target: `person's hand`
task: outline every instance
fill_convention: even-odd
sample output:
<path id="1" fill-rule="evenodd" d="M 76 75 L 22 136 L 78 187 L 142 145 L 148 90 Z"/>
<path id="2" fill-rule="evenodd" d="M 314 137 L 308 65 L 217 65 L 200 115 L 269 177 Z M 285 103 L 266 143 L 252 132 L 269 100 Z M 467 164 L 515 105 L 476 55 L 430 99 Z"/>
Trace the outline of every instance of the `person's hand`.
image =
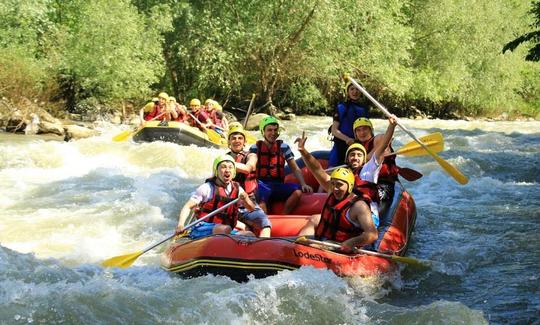
<path id="1" fill-rule="evenodd" d="M 353 138 L 349 138 L 346 142 L 347 146 L 349 146 L 354 143 L 355 143 L 355 140 Z"/>
<path id="2" fill-rule="evenodd" d="M 293 142 L 296 143 L 297 143 L 298 151 L 301 153 L 306 151 L 305 147 L 305 143 L 307 139 L 307 138 L 305 135 L 305 131 L 303 131 L 302 134 L 301 138 L 295 138 L 297 139 Z"/>
<path id="3" fill-rule="evenodd" d="M 184 232 L 184 226 L 182 225 L 178 225 L 175 231 L 175 235 L 179 235 Z"/>
<path id="4" fill-rule="evenodd" d="M 239 197 L 240 201 L 243 203 L 245 203 L 249 196 L 248 195 L 246 192 L 241 192 L 243 193 L 240 193 L 238 197 Z"/>
<path id="5" fill-rule="evenodd" d="M 305 184 L 303 185 L 302 186 L 302 192 L 307 193 L 311 193 L 313 192 L 313 188 L 310 186 L 306 184 Z"/>
<path id="6" fill-rule="evenodd" d="M 345 253 L 352 253 L 354 250 L 354 245 L 351 240 L 352 239 L 350 239 L 341 243 L 341 251 Z"/>
<path id="7" fill-rule="evenodd" d="M 389 118 L 389 122 L 392 126 L 396 126 L 397 124 L 397 117 L 393 114 L 391 114 Z"/>

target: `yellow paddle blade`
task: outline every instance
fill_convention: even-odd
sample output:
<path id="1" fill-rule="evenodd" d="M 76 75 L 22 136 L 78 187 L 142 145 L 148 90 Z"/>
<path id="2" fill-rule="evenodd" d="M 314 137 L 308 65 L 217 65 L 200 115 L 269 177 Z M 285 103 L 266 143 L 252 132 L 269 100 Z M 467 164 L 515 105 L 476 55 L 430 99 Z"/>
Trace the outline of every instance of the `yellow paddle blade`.
<path id="1" fill-rule="evenodd" d="M 436 153 L 441 152 L 444 148 L 444 140 L 442 134 L 439 132 L 431 134 L 419 138 L 431 151 Z M 394 153 L 409 157 L 413 157 L 418 156 L 427 155 L 428 153 L 422 146 L 415 141 L 412 141 L 399 149 Z"/>
<path id="2" fill-rule="evenodd" d="M 134 131 L 126 130 L 116 135 L 111 139 L 116 142 L 121 142 L 127 140 L 132 133 Z"/>
<path id="3" fill-rule="evenodd" d="M 245 133 L 246 137 L 246 140 L 247 144 L 255 144 L 257 142 L 257 138 L 252 134 L 246 131 Z"/>
<path id="4" fill-rule="evenodd" d="M 463 174 L 455 167 L 436 154 L 432 152 L 429 150 L 428 152 L 439 164 L 445 171 L 449 174 L 459 183 L 463 185 L 467 184 L 468 182 L 468 178 Z"/>
<path id="5" fill-rule="evenodd" d="M 112 267 L 127 268 L 131 266 L 137 258 L 143 254 L 143 251 L 139 251 L 134 253 L 118 256 L 113 257 L 106 260 L 101 263 L 102 266 L 107 267 Z"/>

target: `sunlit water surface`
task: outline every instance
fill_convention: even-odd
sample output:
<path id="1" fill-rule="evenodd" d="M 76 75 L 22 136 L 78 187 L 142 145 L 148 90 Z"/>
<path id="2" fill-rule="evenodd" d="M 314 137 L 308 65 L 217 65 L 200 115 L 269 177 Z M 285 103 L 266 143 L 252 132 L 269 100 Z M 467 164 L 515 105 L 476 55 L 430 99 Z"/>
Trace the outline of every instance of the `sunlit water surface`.
<path id="1" fill-rule="evenodd" d="M 538 323 L 540 318 L 540 295 L 538 273 L 540 265 L 540 122 L 407 121 L 403 123 L 418 136 L 438 131 L 444 133 L 445 151 L 439 154 L 471 179 L 466 186 L 459 185 L 430 157 L 398 158 L 398 164 L 420 170 L 425 176 L 414 183 L 403 182 L 415 198 L 419 212 L 414 237 L 410 245 L 409 256 L 436 261 L 435 268 L 425 271 L 404 267 L 398 273 L 370 279 L 337 277 L 331 272 L 309 268 L 282 272 L 272 277 L 237 283 L 225 277 L 208 276 L 194 279 L 182 279 L 159 269 L 159 256 L 165 245 L 142 255 L 130 269 L 103 269 L 98 263 L 109 257 L 136 251 L 171 234 L 176 224 L 179 210 L 190 194 L 210 174 L 212 161 L 220 150 L 182 146 L 160 142 L 140 144 L 129 142 L 112 142 L 111 137 L 127 128 L 102 124 L 102 136 L 71 142 L 52 141 L 0 133 L 0 324 L 44 323 L 89 324 L 131 323 L 136 324 L 295 324 L 299 323 L 314 324 L 523 324 Z M 307 145 L 310 150 L 330 148 L 325 134 L 331 118 L 302 117 L 293 122 L 286 122 L 282 138 L 291 144 L 304 129 L 309 138 Z M 395 148 L 412 140 L 398 129 L 395 138 Z M 375 120 L 375 129 L 384 132 L 386 121 Z"/>

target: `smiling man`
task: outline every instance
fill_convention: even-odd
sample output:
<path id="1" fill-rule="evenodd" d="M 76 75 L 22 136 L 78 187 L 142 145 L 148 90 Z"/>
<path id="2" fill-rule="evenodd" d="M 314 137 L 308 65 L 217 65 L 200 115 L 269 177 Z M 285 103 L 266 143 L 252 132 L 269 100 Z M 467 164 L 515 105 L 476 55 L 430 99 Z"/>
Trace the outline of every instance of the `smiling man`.
<path id="1" fill-rule="evenodd" d="M 384 156 L 384 151 L 390 142 L 392 138 L 396 124 L 396 120 L 394 116 L 389 119 L 389 125 L 384 136 L 384 141 L 375 149 L 371 158 L 366 163 L 367 155 L 365 148 L 360 143 L 355 143 L 349 146 L 346 152 L 346 163 L 349 168 L 338 168 L 328 175 L 322 167 L 318 160 L 305 149 L 305 143 L 307 139 L 304 134 L 297 141 L 299 150 L 306 165 L 320 184 L 329 194 L 328 198 L 320 215 L 314 215 L 301 231 L 299 235 L 315 235 L 318 239 L 340 241 L 344 251 L 350 251 L 354 248 L 371 244 L 376 240 L 378 235 L 377 228 L 379 224 L 379 201 L 376 184 L 378 180 L 378 176 Z"/>
<path id="2" fill-rule="evenodd" d="M 238 122 L 234 122 L 229 125 L 228 140 L 228 145 L 230 150 L 227 154 L 234 158 L 237 174 L 234 180 L 238 182 L 245 190 L 253 202 L 256 202 L 256 197 L 258 186 L 256 175 L 257 155 L 244 150 L 246 139 L 246 134 L 242 125 Z M 271 223 L 266 214 L 257 204 L 252 212 L 244 208 L 239 210 L 239 217 L 241 221 L 249 226 L 260 229 L 259 237 L 270 237 L 271 233 Z"/>
<path id="3" fill-rule="evenodd" d="M 280 134 L 279 120 L 271 116 L 267 116 L 259 122 L 259 128 L 263 136 L 264 140 L 260 140 L 250 148 L 250 152 L 257 154 L 257 164 L 256 168 L 259 190 L 259 203 L 266 213 L 269 201 L 286 201 L 283 210 L 282 214 L 289 214 L 298 204 L 301 198 L 302 192 L 313 192 L 312 188 L 306 184 L 301 171 L 295 161 L 294 156 L 289 146 L 281 140 L 277 140 Z M 293 183 L 285 183 L 285 163 L 287 163 L 291 170 L 299 181 L 300 185 Z"/>

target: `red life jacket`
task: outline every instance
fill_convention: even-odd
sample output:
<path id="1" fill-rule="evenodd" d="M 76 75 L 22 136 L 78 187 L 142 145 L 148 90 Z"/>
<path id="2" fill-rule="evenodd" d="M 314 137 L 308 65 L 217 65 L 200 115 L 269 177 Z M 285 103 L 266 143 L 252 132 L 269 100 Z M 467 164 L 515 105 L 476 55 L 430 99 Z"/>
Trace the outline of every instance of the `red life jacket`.
<path id="1" fill-rule="evenodd" d="M 278 140 L 272 144 L 270 148 L 265 144 L 263 140 L 259 140 L 256 142 L 257 150 L 257 156 L 258 160 L 257 163 L 256 174 L 258 179 L 267 180 L 276 180 L 284 183 L 285 173 L 284 169 L 285 165 L 285 159 L 281 151 L 281 145 L 283 142 L 282 140 Z"/>
<path id="2" fill-rule="evenodd" d="M 239 194 L 239 183 L 232 181 L 232 192 L 228 195 L 225 193 L 225 188 L 216 184 L 216 177 L 207 180 L 213 188 L 213 197 L 208 201 L 200 204 L 198 209 L 195 214 L 198 219 L 199 219 L 221 207 L 237 198 Z M 233 204 L 223 211 L 205 220 L 207 222 L 212 222 L 218 224 L 223 224 L 231 226 L 233 228 L 235 227 L 238 219 L 238 204 Z"/>
<path id="3" fill-rule="evenodd" d="M 315 230 L 315 237 L 319 239 L 331 240 L 341 242 L 359 235 L 364 231 L 362 229 L 353 224 L 347 219 L 346 215 L 352 205 L 361 199 L 358 195 L 352 194 L 340 201 L 335 198 L 333 194 L 330 194 L 327 199 L 323 208 L 320 221 Z"/>
<path id="4" fill-rule="evenodd" d="M 181 122 L 185 121 L 187 119 L 188 115 L 184 113 L 182 109 L 180 108 L 180 104 L 176 103 L 175 106 L 175 111 L 177 112 L 178 116 L 178 117 L 174 119 L 174 121 Z"/>
<path id="5" fill-rule="evenodd" d="M 384 158 L 379 175 L 378 181 L 394 182 L 397 180 L 397 176 L 400 168 L 396 164 L 396 156 L 392 155 Z M 373 137 L 361 144 L 366 148 L 367 153 L 371 152 L 374 148 L 374 137 Z M 389 147 L 392 153 L 394 151 L 391 145 Z"/>
<path id="6" fill-rule="evenodd" d="M 355 180 L 353 192 L 357 195 L 361 197 L 368 205 L 372 202 L 380 203 L 379 194 L 378 195 L 377 185 L 373 183 L 361 179 L 359 175 L 361 168 L 359 168 L 352 172 L 355 174 Z"/>
<path id="7" fill-rule="evenodd" d="M 237 172 L 234 181 L 238 182 L 242 186 L 246 192 L 249 196 L 255 195 L 258 186 L 257 179 L 255 171 L 252 171 L 248 174 L 246 174 Z M 247 157 L 249 152 L 245 151 L 241 151 L 236 154 L 231 151 L 226 154 L 232 155 L 231 156 L 235 157 L 235 161 L 240 163 L 247 164 Z"/>
<path id="8" fill-rule="evenodd" d="M 161 104 L 155 104 L 154 107 L 151 112 L 144 117 L 145 120 L 149 121 L 153 119 L 157 116 L 159 116 L 157 119 L 158 120 L 166 120 L 168 114 L 163 114 L 160 116 L 159 115 L 165 111 L 160 105 Z"/>

